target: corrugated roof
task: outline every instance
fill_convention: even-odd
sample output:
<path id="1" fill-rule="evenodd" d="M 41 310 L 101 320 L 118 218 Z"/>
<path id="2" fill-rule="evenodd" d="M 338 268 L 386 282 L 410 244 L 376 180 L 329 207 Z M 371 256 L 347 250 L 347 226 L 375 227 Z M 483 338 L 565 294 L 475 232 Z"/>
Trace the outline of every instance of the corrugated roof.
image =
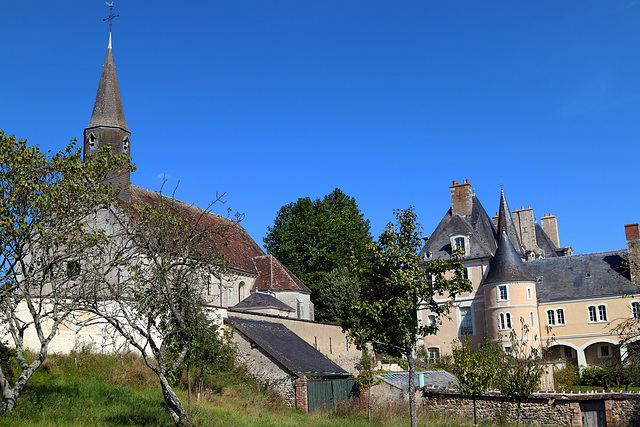
<path id="1" fill-rule="evenodd" d="M 352 375 L 340 367 L 282 324 L 245 319 L 229 315 L 225 321 L 232 324 L 237 330 L 264 350 L 269 355 L 292 373 L 296 374 L 344 377 Z"/>
<path id="2" fill-rule="evenodd" d="M 417 371 L 415 377 L 415 386 L 419 388 L 419 374 L 424 374 L 424 385 L 432 385 L 442 387 L 453 387 L 457 385 L 458 381 L 455 376 L 445 371 Z M 405 389 L 409 388 L 409 372 L 397 372 L 399 373 L 380 374 L 379 376 L 397 388 Z"/>

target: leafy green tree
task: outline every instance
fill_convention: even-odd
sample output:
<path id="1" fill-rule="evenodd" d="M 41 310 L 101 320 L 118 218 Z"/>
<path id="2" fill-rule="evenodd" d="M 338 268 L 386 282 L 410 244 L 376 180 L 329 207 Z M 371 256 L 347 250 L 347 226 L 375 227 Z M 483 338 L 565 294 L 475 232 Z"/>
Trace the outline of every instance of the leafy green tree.
<path id="1" fill-rule="evenodd" d="M 317 292 L 317 300 L 322 308 L 316 317 L 317 321 L 332 321 L 341 320 L 351 315 L 349 308 L 351 301 L 357 300 L 360 295 L 359 288 L 355 284 L 359 281 L 349 270 L 346 266 L 340 266 L 329 272 L 323 279 Z"/>
<path id="2" fill-rule="evenodd" d="M 474 425 L 477 425 L 477 417 L 476 398 L 489 389 L 495 387 L 497 378 L 500 374 L 502 358 L 502 349 L 488 338 L 477 350 L 473 350 L 470 338 L 466 336 L 462 344 L 454 346 L 452 350 L 452 356 L 449 362 L 448 369 L 458 378 L 458 383 L 457 387 L 463 394 L 472 396 L 474 412 Z"/>
<path id="3" fill-rule="evenodd" d="M 145 363 L 158 376 L 167 408 L 176 425 L 192 425 L 188 413 L 171 385 L 171 375 L 191 359 L 200 356 L 207 339 L 201 342 L 198 336 L 208 324 L 199 319 L 205 319 L 203 296 L 211 278 L 228 273 L 227 264 L 219 249 L 226 244 L 228 233 L 234 232 L 223 223 L 207 221 L 209 209 L 184 209 L 184 204 L 171 197 L 155 193 L 141 202 L 112 206 L 108 220 L 95 225 L 110 236 L 109 244 L 101 246 L 85 253 L 82 263 L 86 273 L 84 279 L 93 285 L 85 292 L 83 309 L 96 316 L 91 322 L 107 324 L 116 339 L 122 337 L 143 356 Z"/>
<path id="4" fill-rule="evenodd" d="M 98 210 L 106 208 L 115 202 L 120 189 L 101 184 L 111 171 L 130 168 L 128 156 L 114 156 L 108 146 L 98 150 L 91 162 L 83 163 L 80 149 L 73 142 L 62 151 L 53 154 L 41 152 L 38 147 L 0 131 L 0 248 L 0 320 L 3 330 L 10 339 L 9 345 L 16 350 L 12 353 L 18 367 L 12 379 L 10 372 L 5 372 L 6 364 L 0 364 L 0 386 L 2 393 L 0 412 L 12 411 L 27 382 L 47 357 L 50 343 L 64 322 L 71 322 L 84 281 L 80 280 L 81 267 L 78 261 L 86 251 L 104 244 L 108 238 L 102 233 L 96 232 L 87 226 Z M 35 358 L 29 362 L 26 356 L 25 334 L 35 335 L 30 350 L 35 351 Z"/>
<path id="5" fill-rule="evenodd" d="M 447 314 L 451 305 L 436 302 L 436 296 L 448 296 L 450 302 L 460 293 L 471 290 L 471 284 L 464 276 L 463 266 L 458 253 L 448 260 L 438 259 L 425 264 L 421 263 L 419 253 L 422 243 L 419 226 L 416 222 L 416 215 L 412 207 L 408 209 L 395 211 L 397 224 L 389 223 L 374 246 L 372 274 L 360 300 L 353 303 L 351 309 L 353 316 L 344 326 L 355 343 L 360 347 L 371 342 L 376 350 L 394 356 L 405 356 L 409 370 L 409 397 L 412 427 L 417 425 L 415 394 L 415 377 L 414 348 L 419 337 L 437 332 L 438 324 L 420 326 L 417 319 L 417 309 L 422 306 L 437 316 Z"/>
<path id="6" fill-rule="evenodd" d="M 345 298 L 345 294 L 338 292 L 326 292 L 326 280 L 334 269 L 346 266 L 353 280 L 352 286 L 358 288 L 357 282 L 369 268 L 371 257 L 368 248 L 372 241 L 369 223 L 360 211 L 354 198 L 348 196 L 337 188 L 322 199 L 312 200 L 308 197 L 299 199 L 282 207 L 277 214 L 273 226 L 268 228 L 264 241 L 266 250 L 277 258 L 312 290 L 312 300 L 314 300 L 316 319 L 326 321 L 338 321 L 337 313 L 331 308 Z M 348 295 L 352 292 L 346 286 L 337 286 Z M 324 283 L 325 292 L 319 296 Z"/>
<path id="7" fill-rule="evenodd" d="M 513 398 L 517 404 L 517 426 L 521 421 L 521 403 L 526 400 L 536 391 L 540 389 L 540 380 L 546 368 L 544 355 L 548 353 L 549 341 L 545 343 L 540 342 L 537 336 L 529 337 L 530 328 L 524 319 L 520 318 L 521 330 L 519 335 L 513 328 L 510 333 L 510 350 L 503 353 L 502 370 L 497 382 L 498 389 L 503 393 Z"/>

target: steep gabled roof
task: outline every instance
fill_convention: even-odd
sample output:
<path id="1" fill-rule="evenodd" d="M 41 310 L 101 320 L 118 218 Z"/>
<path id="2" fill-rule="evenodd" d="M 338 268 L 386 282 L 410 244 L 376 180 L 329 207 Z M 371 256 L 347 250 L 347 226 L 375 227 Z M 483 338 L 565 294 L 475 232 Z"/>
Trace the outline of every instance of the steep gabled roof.
<path id="1" fill-rule="evenodd" d="M 254 284 L 254 289 L 261 291 L 295 291 L 307 293 L 311 293 L 310 289 L 305 285 L 272 255 L 255 256 L 253 260 L 255 267 L 259 273 L 259 275 Z"/>
<path id="2" fill-rule="evenodd" d="M 270 309 L 274 309 L 292 312 L 296 311 L 293 308 L 269 294 L 261 292 L 255 292 L 239 303 L 229 309 L 247 311 Z"/>
<path id="3" fill-rule="evenodd" d="M 489 271 L 485 280 L 484 284 L 524 281 L 534 282 L 534 278 L 527 270 L 522 260 L 516 251 L 506 233 L 502 232 L 497 251 L 490 263 Z"/>
<path id="4" fill-rule="evenodd" d="M 622 250 L 558 257 L 529 261 L 524 263 L 529 273 L 536 281 L 536 294 L 539 302 L 548 302 L 562 300 L 638 294 L 640 290 L 630 280 L 629 270 L 626 264 L 627 250 Z"/>
<path id="5" fill-rule="evenodd" d="M 111 43 L 111 34 L 110 34 L 108 47 L 104 63 L 91 119 L 88 128 L 100 126 L 117 127 L 128 131 L 124 116 L 120 93 L 117 78 Z"/>
<path id="6" fill-rule="evenodd" d="M 292 373 L 299 375 L 306 375 L 313 374 L 323 376 L 332 376 L 343 377 L 351 375 L 340 367 L 282 324 L 245 319 L 230 315 L 225 321 L 232 324 L 238 331 L 262 349 L 272 358 Z"/>
<path id="7" fill-rule="evenodd" d="M 459 234 L 468 235 L 470 239 L 469 249 L 468 247 L 464 258 L 479 258 L 492 256 L 496 250 L 495 228 L 491 220 L 475 195 L 472 198 L 472 210 L 470 215 L 462 215 L 453 214 L 450 208 L 427 241 L 421 251 L 421 255 L 431 252 L 433 259 L 439 258 L 446 259 L 451 256 L 452 252 L 450 237 Z"/>
<path id="8" fill-rule="evenodd" d="M 538 246 L 543 252 L 544 257 L 547 258 L 558 257 L 557 251 L 558 249 L 540 225 L 536 221 L 535 228 L 536 242 Z"/>

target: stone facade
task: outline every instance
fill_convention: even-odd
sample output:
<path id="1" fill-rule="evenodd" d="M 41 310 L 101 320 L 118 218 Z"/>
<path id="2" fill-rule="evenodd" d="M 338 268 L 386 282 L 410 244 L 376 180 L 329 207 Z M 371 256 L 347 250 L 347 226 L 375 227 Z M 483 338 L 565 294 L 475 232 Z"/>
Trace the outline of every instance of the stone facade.
<path id="1" fill-rule="evenodd" d="M 581 404 L 590 403 L 599 403 L 603 405 L 606 423 L 607 427 L 640 426 L 640 392 L 538 392 L 521 404 L 521 422 L 531 424 L 577 426 L 583 426 Z M 422 404 L 439 413 L 469 418 L 473 418 L 473 399 L 469 396 L 463 396 L 456 389 L 432 387 L 428 386 L 417 392 L 422 396 Z M 498 422 L 516 423 L 517 419 L 517 404 L 513 399 L 495 392 L 489 392 L 476 398 L 476 407 L 479 420 L 488 419 Z"/>

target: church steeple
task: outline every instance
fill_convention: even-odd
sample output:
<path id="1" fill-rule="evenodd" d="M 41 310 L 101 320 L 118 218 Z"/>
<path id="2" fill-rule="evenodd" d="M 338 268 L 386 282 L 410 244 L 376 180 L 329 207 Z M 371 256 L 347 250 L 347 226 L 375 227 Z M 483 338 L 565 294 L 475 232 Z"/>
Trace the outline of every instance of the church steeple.
<path id="1" fill-rule="evenodd" d="M 84 129 L 84 157 L 85 161 L 102 146 L 110 145 L 113 153 L 130 155 L 130 132 L 125 121 L 116 72 L 112 48 L 111 31 L 109 37 L 109 42 L 91 118 L 89 125 Z M 119 197 L 124 200 L 130 200 L 129 186 L 130 182 L 130 172 L 126 171 L 116 171 L 107 178 L 107 183 L 121 187 Z"/>

